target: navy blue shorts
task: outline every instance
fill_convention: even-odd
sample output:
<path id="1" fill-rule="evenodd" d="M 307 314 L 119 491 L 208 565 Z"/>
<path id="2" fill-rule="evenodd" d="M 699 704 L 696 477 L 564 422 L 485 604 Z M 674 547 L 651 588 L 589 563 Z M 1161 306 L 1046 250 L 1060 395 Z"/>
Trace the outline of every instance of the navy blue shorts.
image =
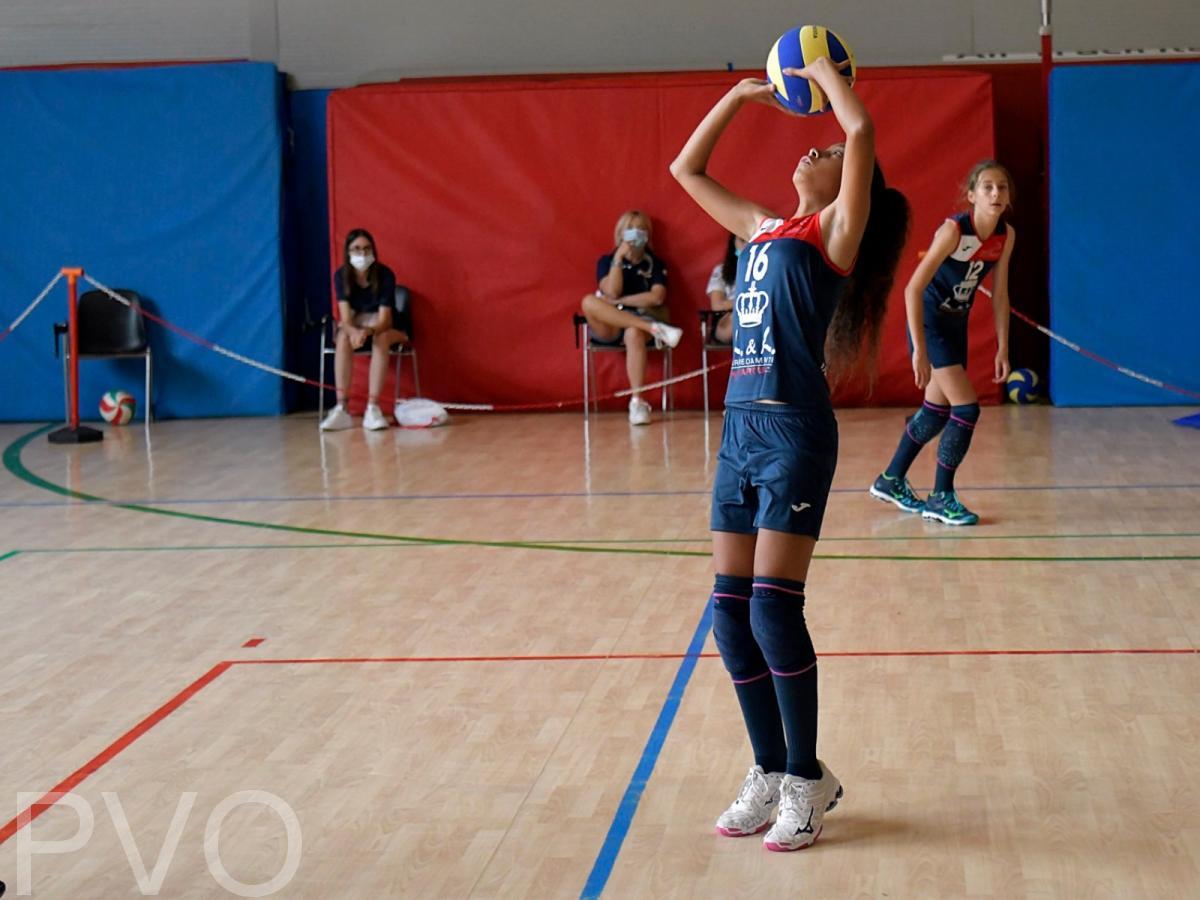
<path id="1" fill-rule="evenodd" d="M 837 422 L 832 410 L 803 410 L 772 404 L 732 404 L 726 410 L 712 498 L 711 529 L 717 531 L 753 534 L 761 528 L 818 538 L 837 462 L 838 444 Z"/>
<path id="2" fill-rule="evenodd" d="M 940 368 L 957 365 L 966 368 L 968 356 L 968 314 L 949 314 L 934 310 L 926 306 L 923 317 L 925 337 L 928 357 L 932 368 Z M 910 355 L 913 348 L 910 334 L 909 343 Z"/>

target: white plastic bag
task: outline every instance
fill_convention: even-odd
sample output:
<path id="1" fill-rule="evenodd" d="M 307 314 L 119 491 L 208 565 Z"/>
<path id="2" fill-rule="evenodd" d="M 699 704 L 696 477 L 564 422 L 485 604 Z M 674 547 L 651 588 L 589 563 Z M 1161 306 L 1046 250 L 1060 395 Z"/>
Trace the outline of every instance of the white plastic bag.
<path id="1" fill-rule="evenodd" d="M 445 408 L 436 402 L 426 398 L 413 398 L 398 402 L 394 409 L 394 415 L 398 425 L 405 428 L 425 428 L 443 425 L 448 421 L 449 415 Z"/>

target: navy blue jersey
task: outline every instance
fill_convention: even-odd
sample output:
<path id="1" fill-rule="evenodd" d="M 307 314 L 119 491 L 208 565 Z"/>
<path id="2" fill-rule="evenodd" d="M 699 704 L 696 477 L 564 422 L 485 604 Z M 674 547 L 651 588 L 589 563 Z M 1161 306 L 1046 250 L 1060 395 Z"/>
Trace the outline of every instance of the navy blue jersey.
<path id="1" fill-rule="evenodd" d="M 337 300 L 349 302 L 353 313 L 374 313 L 382 307 L 394 308 L 394 300 L 396 283 L 394 273 L 385 265 L 376 262 L 378 291 L 373 293 L 369 285 L 365 287 L 359 286 L 355 277 L 351 277 L 348 292 L 345 283 L 344 265 L 334 273 L 334 290 Z"/>
<path id="2" fill-rule="evenodd" d="M 628 296 L 648 292 L 653 285 L 667 285 L 667 269 L 665 264 L 646 247 L 642 259 L 635 263 L 627 258 L 622 261 L 623 278 L 621 296 Z M 607 275 L 613 261 L 613 252 L 599 258 L 597 265 L 597 281 L 604 279 Z"/>
<path id="3" fill-rule="evenodd" d="M 764 220 L 739 257 L 734 304 L 733 362 L 725 404 L 772 400 L 801 408 L 829 408 L 831 404 L 825 372 L 824 347 L 827 331 L 848 274 L 828 261 L 820 231 L 819 214 L 799 218 Z"/>
<path id="4" fill-rule="evenodd" d="M 999 221 L 993 234 L 985 240 L 980 239 L 974 226 L 971 211 L 965 211 L 945 220 L 955 223 L 960 235 L 957 246 L 938 268 L 924 293 L 924 302 L 927 310 L 950 314 L 963 315 L 969 313 L 974 301 L 977 288 L 999 259 L 1006 243 L 1007 228 L 1003 218 Z"/>

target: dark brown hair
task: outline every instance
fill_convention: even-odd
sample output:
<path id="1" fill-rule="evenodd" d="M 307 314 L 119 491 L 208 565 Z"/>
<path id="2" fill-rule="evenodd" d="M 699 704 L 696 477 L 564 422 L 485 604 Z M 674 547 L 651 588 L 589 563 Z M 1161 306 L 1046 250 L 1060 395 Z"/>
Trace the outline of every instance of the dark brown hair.
<path id="1" fill-rule="evenodd" d="M 722 266 L 722 280 L 727 285 L 735 284 L 738 255 L 735 242 L 736 238 L 731 232 L 728 237 L 725 257 Z"/>
<path id="2" fill-rule="evenodd" d="M 376 257 L 367 271 L 368 286 L 373 297 L 378 297 L 379 290 L 378 259 L 378 252 L 375 240 L 367 230 L 359 228 L 351 230 L 345 238 L 342 269 L 343 287 L 348 297 L 356 282 L 357 270 L 350 264 L 350 245 L 360 237 L 364 237 L 371 243 L 372 253 Z"/>
<path id="3" fill-rule="evenodd" d="M 843 289 L 827 335 L 826 352 L 832 379 L 854 367 L 866 352 L 869 377 L 873 383 L 881 328 L 900 255 L 907 237 L 910 215 L 908 200 L 900 191 L 887 186 L 882 170 L 876 161 L 872 178 L 870 211 L 854 267 Z"/>

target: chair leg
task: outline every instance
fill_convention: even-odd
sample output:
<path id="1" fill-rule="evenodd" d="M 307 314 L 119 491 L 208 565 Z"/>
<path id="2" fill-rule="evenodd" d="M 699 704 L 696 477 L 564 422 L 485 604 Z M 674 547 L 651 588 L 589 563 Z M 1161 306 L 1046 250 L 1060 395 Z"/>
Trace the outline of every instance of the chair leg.
<path id="1" fill-rule="evenodd" d="M 582 363 L 583 391 L 583 413 L 586 421 L 590 413 L 590 367 L 588 338 L 586 325 L 580 325 L 581 336 L 580 341 Z"/>
<path id="2" fill-rule="evenodd" d="M 592 411 L 598 414 L 600 397 L 598 389 L 598 376 L 595 367 L 595 356 L 589 348 L 588 355 L 588 362 L 590 377 L 592 404 Z"/>
<path id="3" fill-rule="evenodd" d="M 414 347 L 411 351 L 411 357 L 414 381 L 414 396 L 418 398 L 422 396 L 419 378 L 419 373 L 417 352 Z"/>
<path id="4" fill-rule="evenodd" d="M 63 382 L 64 404 L 64 422 L 69 423 L 71 419 L 71 410 L 69 390 L 69 349 L 64 348 L 62 356 L 63 362 Z"/>
<path id="5" fill-rule="evenodd" d="M 708 370 L 708 356 L 706 343 L 702 343 L 703 395 L 703 404 L 704 414 L 707 419 L 710 410 Z"/>
<path id="6" fill-rule="evenodd" d="M 325 384 L 326 336 L 326 330 L 323 326 L 322 329 L 319 364 L 318 391 L 318 426 L 324 420 Z"/>
<path id="7" fill-rule="evenodd" d="M 401 396 L 400 391 L 402 372 L 402 364 L 403 354 L 402 350 L 398 350 L 394 353 L 396 357 L 395 366 L 393 407 L 400 402 Z"/>
<path id="8" fill-rule="evenodd" d="M 664 348 L 663 353 L 663 381 L 669 381 L 672 376 L 672 353 L 670 348 Z M 669 408 L 668 398 L 671 385 L 664 384 L 662 388 L 661 401 L 662 412 L 666 413 Z"/>
<path id="9" fill-rule="evenodd" d="M 144 424 L 148 426 L 153 420 L 153 401 L 152 388 L 153 384 L 152 373 L 152 356 L 149 348 L 147 348 L 145 356 L 145 402 L 146 406 L 144 414 Z"/>

